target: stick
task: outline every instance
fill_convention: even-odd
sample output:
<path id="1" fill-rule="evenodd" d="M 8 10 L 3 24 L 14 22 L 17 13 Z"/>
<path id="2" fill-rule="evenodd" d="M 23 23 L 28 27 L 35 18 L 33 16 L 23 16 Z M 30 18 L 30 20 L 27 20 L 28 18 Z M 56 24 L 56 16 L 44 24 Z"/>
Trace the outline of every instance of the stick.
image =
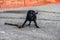
<path id="1" fill-rule="evenodd" d="M 5 25 L 9 25 L 19 27 L 17 28 L 21 28 L 23 27 L 16 24 L 8 23 L 4 23 Z"/>

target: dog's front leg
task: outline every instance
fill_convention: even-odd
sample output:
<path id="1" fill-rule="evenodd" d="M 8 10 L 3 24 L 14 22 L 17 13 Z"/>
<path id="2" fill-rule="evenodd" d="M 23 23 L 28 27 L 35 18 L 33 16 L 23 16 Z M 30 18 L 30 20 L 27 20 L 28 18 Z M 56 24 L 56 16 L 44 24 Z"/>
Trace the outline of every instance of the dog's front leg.
<path id="1" fill-rule="evenodd" d="M 40 28 L 37 24 L 36 20 L 34 20 L 34 21 L 36 28 Z"/>
<path id="2" fill-rule="evenodd" d="M 26 19 L 22 26 L 23 28 L 24 26 L 27 21 Z"/>

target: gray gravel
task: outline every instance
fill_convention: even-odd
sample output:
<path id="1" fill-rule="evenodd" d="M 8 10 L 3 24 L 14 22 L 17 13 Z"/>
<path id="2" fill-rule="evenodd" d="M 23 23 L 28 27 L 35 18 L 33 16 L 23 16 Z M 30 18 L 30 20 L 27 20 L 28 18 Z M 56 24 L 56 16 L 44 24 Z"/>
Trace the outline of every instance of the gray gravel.
<path id="1" fill-rule="evenodd" d="M 59 19 L 60 17 L 58 17 L 59 15 L 58 14 L 50 14 L 48 15 L 48 14 L 40 14 L 41 15 L 40 17 L 38 16 L 39 18 L 38 18 L 39 20 L 37 20 L 37 22 L 40 28 L 35 28 L 34 23 L 32 21 L 31 26 L 27 26 L 28 22 L 26 24 L 24 28 L 18 29 L 16 26 L 4 25 L 5 22 L 12 23 L 14 24 L 22 25 L 25 19 L 23 18 L 24 16 L 21 16 L 22 17 L 22 19 L 19 19 L 19 17 L 16 16 L 15 17 L 11 16 L 11 17 L 14 17 L 11 19 L 11 18 L 0 18 L 0 40 L 60 40 L 60 21 L 59 21 L 60 19 Z M 1 14 L 1 15 L 5 15 L 6 17 L 10 17 L 10 16 L 6 16 L 7 14 Z M 24 15 L 24 14 L 20 14 L 20 15 Z M 15 17 L 17 17 L 17 19 L 15 19 Z M 45 17 L 42 16 L 44 15 Z M 51 17 L 50 19 L 49 17 Z M 46 21 L 45 19 L 47 19 Z M 10 15 L 11 15 L 11 14 Z M 14 14 L 15 15 L 15 14 Z M 51 16 L 50 16 L 51 15 Z M 1 17 L 1 16 L 0 16 Z M 49 16 L 49 17 L 48 17 Z M 14 18 L 14 19 L 13 18 Z M 49 19 L 49 20 L 48 19 Z M 54 21 L 55 20 L 55 21 Z"/>

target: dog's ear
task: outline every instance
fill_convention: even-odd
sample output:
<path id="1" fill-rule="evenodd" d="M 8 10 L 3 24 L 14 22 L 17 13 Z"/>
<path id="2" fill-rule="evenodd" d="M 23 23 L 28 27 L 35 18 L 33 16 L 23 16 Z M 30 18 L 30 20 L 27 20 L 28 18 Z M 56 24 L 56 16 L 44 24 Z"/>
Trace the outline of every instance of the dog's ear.
<path id="1" fill-rule="evenodd" d="M 34 12 L 37 14 L 38 14 L 38 12 Z"/>

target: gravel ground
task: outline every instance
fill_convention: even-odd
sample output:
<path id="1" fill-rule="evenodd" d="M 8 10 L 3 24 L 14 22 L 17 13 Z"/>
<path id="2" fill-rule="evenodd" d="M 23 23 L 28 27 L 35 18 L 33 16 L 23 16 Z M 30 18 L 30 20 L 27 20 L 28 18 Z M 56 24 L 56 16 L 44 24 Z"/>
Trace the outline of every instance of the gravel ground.
<path id="1" fill-rule="evenodd" d="M 12 15 L 10 14 L 8 15 L 8 14 L 0 14 L 1 16 L 0 16 L 0 40 L 60 40 L 60 21 L 59 21 L 60 19 L 59 19 L 60 17 L 59 14 L 40 14 L 40 15 L 38 15 L 38 18 L 39 20 L 37 20 L 37 24 L 39 25 L 40 28 L 35 28 L 34 23 L 32 21 L 31 26 L 27 26 L 28 22 L 26 24 L 24 28 L 19 29 L 16 26 L 4 25 L 5 22 L 9 22 L 9 23 L 18 24 L 18 25 L 22 25 L 25 19 L 19 19 L 18 17 L 20 17 L 23 16 L 24 17 L 26 15 L 20 14 L 21 16 L 19 16 L 19 13 L 18 16 L 14 16 L 15 14 Z M 3 15 L 4 17 L 8 17 L 11 16 L 11 17 L 13 16 L 18 19 L 13 19 L 13 18 L 11 19 L 11 18 L 3 18 Z M 46 20 L 46 19 L 49 19 L 49 20 Z M 2 16 L 2 18 L 1 17 Z M 5 15 L 5 16 L 4 15 Z M 39 19 L 40 18 L 40 19 Z"/>

